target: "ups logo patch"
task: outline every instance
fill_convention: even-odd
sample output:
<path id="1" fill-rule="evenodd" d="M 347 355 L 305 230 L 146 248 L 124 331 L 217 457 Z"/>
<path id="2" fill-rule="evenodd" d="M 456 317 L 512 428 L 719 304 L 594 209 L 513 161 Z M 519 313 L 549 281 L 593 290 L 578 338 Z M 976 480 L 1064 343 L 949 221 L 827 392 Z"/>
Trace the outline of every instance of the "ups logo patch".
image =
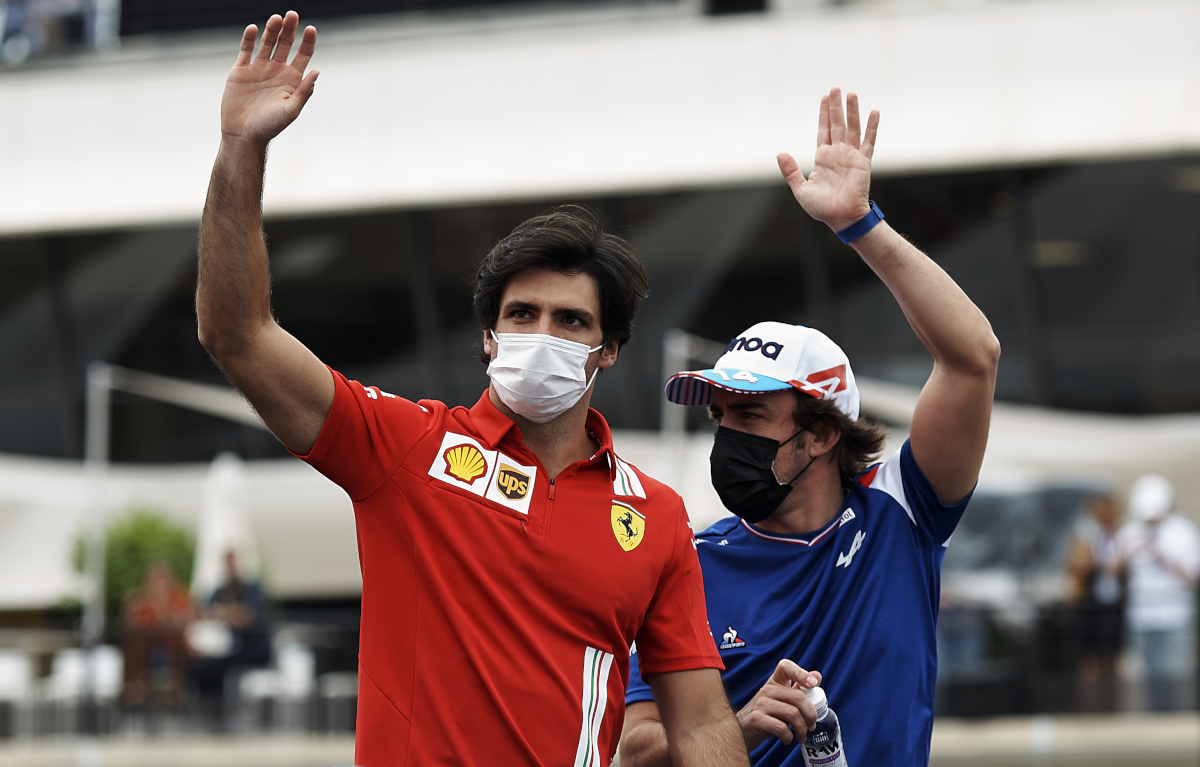
<path id="1" fill-rule="evenodd" d="M 496 487 L 507 499 L 515 501 L 523 499 L 528 493 L 530 476 L 506 464 L 501 463 L 496 477 Z"/>

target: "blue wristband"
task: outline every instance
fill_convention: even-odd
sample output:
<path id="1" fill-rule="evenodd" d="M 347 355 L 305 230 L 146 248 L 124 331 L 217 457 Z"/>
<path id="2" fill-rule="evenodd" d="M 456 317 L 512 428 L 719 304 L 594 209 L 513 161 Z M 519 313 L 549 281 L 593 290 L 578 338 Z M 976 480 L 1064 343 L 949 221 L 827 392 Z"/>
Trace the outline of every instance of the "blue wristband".
<path id="1" fill-rule="evenodd" d="M 870 211 L 860 220 L 848 227 L 835 233 L 843 243 L 849 244 L 865 235 L 884 219 L 884 215 L 874 201 L 870 201 Z"/>

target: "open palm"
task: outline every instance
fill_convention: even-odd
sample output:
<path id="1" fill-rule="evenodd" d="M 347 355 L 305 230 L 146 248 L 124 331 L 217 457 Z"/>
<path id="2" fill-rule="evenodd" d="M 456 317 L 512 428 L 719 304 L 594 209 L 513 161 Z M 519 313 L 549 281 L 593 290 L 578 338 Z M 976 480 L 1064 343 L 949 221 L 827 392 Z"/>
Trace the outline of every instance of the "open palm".
<path id="1" fill-rule="evenodd" d="M 799 203 L 810 216 L 829 225 L 835 231 L 841 231 L 869 213 L 869 197 L 871 162 L 879 120 L 879 111 L 874 111 L 869 115 L 865 135 L 861 135 L 858 101 L 856 94 L 848 94 L 844 114 L 840 89 L 834 88 L 821 102 L 817 147 L 812 170 L 806 180 L 792 155 L 780 154 L 777 159 L 780 169 Z"/>
<path id="2" fill-rule="evenodd" d="M 295 39 L 299 21 L 297 13 L 289 11 L 285 17 L 273 16 L 267 21 L 257 56 L 252 57 L 258 29 L 253 24 L 244 31 L 237 59 L 227 79 L 221 107 L 221 127 L 223 136 L 229 139 L 246 141 L 263 148 L 297 117 L 313 90 L 318 73 L 314 70 L 306 75 L 305 70 L 315 50 L 316 30 L 309 25 L 303 32 L 298 51 L 290 65 L 287 59 Z"/>

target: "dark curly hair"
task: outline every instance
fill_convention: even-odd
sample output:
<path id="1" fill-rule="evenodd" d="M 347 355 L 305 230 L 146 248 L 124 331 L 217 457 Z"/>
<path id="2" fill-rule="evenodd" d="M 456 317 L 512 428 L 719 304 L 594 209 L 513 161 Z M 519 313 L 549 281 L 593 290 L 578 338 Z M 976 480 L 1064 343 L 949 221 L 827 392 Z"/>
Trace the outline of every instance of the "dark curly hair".
<path id="1" fill-rule="evenodd" d="M 605 344 L 615 341 L 620 347 L 629 342 L 636 314 L 648 291 L 648 283 L 642 264 L 630 245 L 616 234 L 606 231 L 596 214 L 583 206 L 566 204 L 522 222 L 487 254 L 477 270 L 473 288 L 474 314 L 484 330 L 493 330 L 498 319 L 502 295 L 508 279 L 524 269 L 541 268 L 569 274 L 588 274 L 594 279 L 599 297 L 601 325 Z M 489 357 L 481 352 L 480 359 L 486 363 Z"/>

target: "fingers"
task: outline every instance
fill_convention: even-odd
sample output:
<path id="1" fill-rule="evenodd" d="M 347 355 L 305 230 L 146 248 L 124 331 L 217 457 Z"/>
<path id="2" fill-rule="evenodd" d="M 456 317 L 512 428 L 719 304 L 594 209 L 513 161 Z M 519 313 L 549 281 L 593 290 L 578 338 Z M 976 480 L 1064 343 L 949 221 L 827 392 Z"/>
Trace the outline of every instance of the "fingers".
<path id="1" fill-rule="evenodd" d="M 307 26 L 303 32 L 299 49 L 292 63 L 292 67 L 302 73 L 308 65 L 311 58 L 315 50 L 315 46 L 317 35 L 315 27 L 311 26 Z"/>
<path id="2" fill-rule="evenodd" d="M 875 145 L 878 127 L 880 119 L 880 112 L 877 110 L 873 110 L 868 117 L 866 132 L 861 147 L 861 151 L 868 159 L 872 158 Z"/>
<path id="3" fill-rule="evenodd" d="M 277 62 L 286 64 L 291 47 L 294 41 L 299 19 L 298 14 L 293 11 L 288 11 L 284 16 L 282 26 L 272 59 Z"/>
<path id="4" fill-rule="evenodd" d="M 830 133 L 830 139 L 832 143 L 843 143 L 845 136 L 846 126 L 842 103 L 841 92 L 839 88 L 834 88 L 830 90 L 829 98 L 830 102 L 829 111 Z"/>
<path id="5" fill-rule="evenodd" d="M 250 62 L 258 30 L 257 26 L 252 24 L 246 27 L 243 33 L 237 58 L 235 62 L 235 66 L 244 66 Z"/>
<path id="6" fill-rule="evenodd" d="M 299 86 L 295 94 L 299 101 L 299 108 L 302 108 L 314 91 L 315 87 L 315 83 L 319 75 L 319 70 L 314 70 L 304 77 Z"/>
<path id="7" fill-rule="evenodd" d="M 283 24 L 282 18 L 278 14 L 270 16 L 265 26 L 258 54 L 256 58 L 257 61 L 267 61 L 271 58 L 271 53 L 279 37 Z"/>
<path id="8" fill-rule="evenodd" d="M 789 659 L 784 659 L 779 661 L 773 673 L 770 681 L 789 687 L 794 683 L 802 687 L 809 688 L 817 686 L 820 681 L 818 673 L 805 670 Z"/>
<path id="9" fill-rule="evenodd" d="M 809 728 L 798 707 L 790 703 L 770 698 L 765 698 L 760 700 L 743 724 L 743 729 L 750 727 L 765 735 L 776 738 L 785 744 L 790 744 L 794 739 L 803 741 Z"/>
<path id="10" fill-rule="evenodd" d="M 829 144 L 830 142 L 830 100 L 829 96 L 823 96 L 820 103 L 817 143 L 818 147 Z"/>
<path id="11" fill-rule="evenodd" d="M 806 729 L 806 731 L 815 728 L 817 715 L 814 704 L 805 695 L 802 700 L 798 702 L 797 707 Z"/>
<path id="12" fill-rule="evenodd" d="M 797 189 L 806 182 L 797 162 L 790 154 L 784 153 L 780 153 L 777 157 L 777 163 L 784 178 L 793 189 Z"/>
<path id="13" fill-rule="evenodd" d="M 857 94 L 853 93 L 848 93 L 846 99 L 846 113 L 847 121 L 846 142 L 857 148 L 859 147 L 861 134 L 860 123 L 859 104 Z"/>

